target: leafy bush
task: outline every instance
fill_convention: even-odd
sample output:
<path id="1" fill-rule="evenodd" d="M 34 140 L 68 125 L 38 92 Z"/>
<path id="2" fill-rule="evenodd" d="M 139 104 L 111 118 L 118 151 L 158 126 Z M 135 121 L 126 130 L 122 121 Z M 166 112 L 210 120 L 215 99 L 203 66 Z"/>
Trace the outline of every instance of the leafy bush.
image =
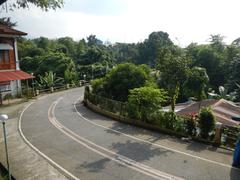
<path id="1" fill-rule="evenodd" d="M 177 115 L 174 121 L 173 119 L 173 126 L 174 124 L 173 129 L 174 131 L 184 133 L 184 127 L 185 129 L 184 123 L 184 119 L 182 117 L 178 116 Z"/>
<path id="2" fill-rule="evenodd" d="M 199 116 L 199 120 L 198 122 L 200 130 L 200 136 L 203 138 L 207 138 L 209 137 L 209 133 L 214 130 L 216 121 L 215 122 L 215 118 L 210 107 L 205 107 L 201 108 Z"/>
<path id="3" fill-rule="evenodd" d="M 98 95 L 103 95 L 108 98 L 119 101 L 123 101 L 123 102 L 127 101 L 130 89 L 138 88 L 144 86 L 149 79 L 150 75 L 151 74 L 147 74 L 147 71 L 142 68 L 144 67 L 137 66 L 133 64 L 129 63 L 124 63 L 126 64 L 121 64 L 117 66 L 117 67 L 113 69 L 102 79 L 97 81 L 93 81 L 93 91 L 98 93 Z"/>
<path id="4" fill-rule="evenodd" d="M 167 112 L 163 113 L 163 115 L 160 120 L 161 120 L 162 127 L 164 128 L 173 130 L 174 125 L 174 121 L 172 121 L 176 119 L 177 118 L 172 118 L 173 116 L 176 117 L 175 113 L 171 111 L 169 112 Z"/>
<path id="5" fill-rule="evenodd" d="M 132 90 L 130 90 L 130 93 L 128 97 L 129 116 L 135 118 L 140 119 L 144 121 L 150 121 L 150 115 L 161 108 L 162 104 L 166 102 L 167 96 L 165 91 L 161 89 L 156 89 L 152 87 L 143 87 L 139 88 L 136 88 Z"/>
<path id="6" fill-rule="evenodd" d="M 194 117 L 195 116 L 188 116 L 190 117 L 186 117 L 184 121 L 185 127 L 185 132 L 190 136 L 196 136 L 197 129 L 196 128 L 196 121 Z"/>
<path id="7" fill-rule="evenodd" d="M 184 132 L 184 121 L 181 117 L 177 116 L 176 115 L 175 113 L 171 112 L 155 111 L 157 112 L 152 113 L 150 117 L 150 122 L 151 124 L 159 126 L 159 127 L 171 130 L 178 132 Z M 173 119 L 171 118 L 174 117 Z"/>
<path id="8" fill-rule="evenodd" d="M 105 94 L 104 86 L 105 82 L 104 83 L 104 78 L 98 78 L 100 79 L 96 79 L 92 81 L 91 80 L 92 90 L 93 88 L 93 93 L 96 94 L 104 96 Z"/>

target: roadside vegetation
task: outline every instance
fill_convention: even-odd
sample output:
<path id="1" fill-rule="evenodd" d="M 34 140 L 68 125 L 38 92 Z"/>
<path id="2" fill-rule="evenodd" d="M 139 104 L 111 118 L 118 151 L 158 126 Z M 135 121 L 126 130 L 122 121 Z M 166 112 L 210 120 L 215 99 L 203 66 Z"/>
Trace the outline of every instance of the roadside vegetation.
<path id="1" fill-rule="evenodd" d="M 240 82 L 239 67 L 240 69 L 240 41 L 238 38 L 229 45 L 225 44 L 221 35 L 210 35 L 209 44 L 201 45 L 193 43 L 184 48 L 178 46 L 173 43 L 166 32 L 159 32 L 152 32 L 146 40 L 140 43 L 119 43 L 113 44 L 99 40 L 95 35 L 91 35 L 84 39 L 75 42 L 71 37 L 66 37 L 55 39 L 50 39 L 43 37 L 32 39 L 25 39 L 23 38 L 19 40 L 19 52 L 21 68 L 25 71 L 32 73 L 36 76 L 36 87 L 39 89 L 50 88 L 54 86 L 59 86 L 63 84 L 78 84 L 80 80 L 91 81 L 92 89 L 92 93 L 100 97 L 113 100 L 110 106 L 114 106 L 114 102 L 124 103 L 128 104 L 124 112 L 132 118 L 178 132 L 183 132 L 188 135 L 193 137 L 198 136 L 204 138 L 213 138 L 213 129 L 204 130 L 204 127 L 209 125 L 210 122 L 202 123 L 201 115 L 201 101 L 208 98 L 213 98 L 218 99 L 223 98 L 237 102 L 239 102 Z M 175 113 L 175 107 L 176 103 L 185 102 L 189 100 L 199 101 L 199 114 L 190 114 L 186 117 L 178 117 Z M 170 112 L 162 112 L 161 106 L 170 106 Z M 211 114 L 211 109 L 207 111 Z"/>
<path id="2" fill-rule="evenodd" d="M 178 98 L 180 90 L 180 83 L 187 87 L 188 81 L 192 81 L 191 78 L 196 76 L 197 83 L 201 82 L 203 84 L 197 85 L 203 89 L 197 89 L 193 86 L 189 85 L 186 93 L 192 92 L 191 93 L 201 100 L 206 98 L 204 88 L 208 79 L 205 70 L 201 68 L 188 68 L 190 67 L 175 64 L 176 65 L 175 70 L 180 72 L 176 78 L 176 76 L 167 78 L 160 78 L 163 73 L 159 76 L 152 72 L 147 66 L 130 64 L 131 63 L 125 63 L 117 66 L 112 70 L 103 78 L 94 80 L 91 82 L 92 86 L 92 91 L 87 88 L 87 97 L 93 104 L 98 105 L 103 109 L 128 118 L 160 128 L 181 134 L 185 136 L 196 137 L 200 137 L 206 140 L 213 140 L 215 127 L 215 121 L 211 109 L 205 108 L 199 109 L 199 114 L 191 114 L 184 117 L 177 116 L 174 110 L 175 104 Z M 162 107 L 170 104 L 171 108 L 168 112 L 163 111 Z M 180 70 L 180 68 L 185 69 L 186 72 L 184 76 L 180 77 L 180 76 L 184 70 Z M 175 79 L 175 84 L 170 85 L 166 83 L 174 81 Z M 169 71 L 170 67 L 165 71 Z M 165 82 L 167 86 L 164 86 Z"/>
<path id="3" fill-rule="evenodd" d="M 32 73 L 36 76 L 36 81 L 40 82 L 40 77 L 44 77 L 48 73 L 52 72 L 56 78 L 61 78 L 63 84 L 75 84 L 82 80 L 89 80 L 99 78 L 104 78 L 107 73 L 119 64 L 127 63 L 142 65 L 142 71 L 149 71 L 155 79 L 150 82 L 147 79 L 147 83 L 152 83 L 168 91 L 169 98 L 173 110 L 176 102 L 183 102 L 189 99 L 190 97 L 198 101 L 202 100 L 209 97 L 216 98 L 226 98 L 235 101 L 240 101 L 239 95 L 240 89 L 240 76 L 239 72 L 240 64 L 240 40 L 236 39 L 229 45 L 225 44 L 222 35 L 210 35 L 209 44 L 202 45 L 195 43 L 190 44 L 184 48 L 178 46 L 173 43 L 166 32 L 152 32 L 147 39 L 140 43 L 117 43 L 113 44 L 99 40 L 95 35 L 91 35 L 84 39 L 75 42 L 71 37 L 66 37 L 55 39 L 50 39 L 43 37 L 32 39 L 27 39 L 23 38 L 18 41 L 20 65 L 23 70 Z M 124 91 L 116 91 L 117 87 L 116 84 L 121 83 L 119 78 L 118 83 L 110 82 L 100 79 L 98 83 L 108 83 L 115 90 L 109 91 L 113 99 L 122 95 L 118 92 L 127 93 Z M 125 99 L 117 99 L 127 101 L 126 96 Z M 133 86 L 139 82 L 135 81 Z M 125 78 L 129 78 L 126 73 Z M 149 77 L 139 77 L 143 79 Z M 104 84 L 104 88 L 108 87 Z M 124 68 L 128 71 L 127 67 Z"/>
<path id="4" fill-rule="evenodd" d="M 159 126 L 179 132 L 183 131 L 192 136 L 198 135 L 203 138 L 210 136 L 213 130 L 212 125 L 216 121 L 206 122 L 203 117 L 211 118 L 211 110 L 207 110 L 201 109 L 201 101 L 207 98 L 214 98 L 218 99 L 222 98 L 238 102 L 240 101 L 240 70 L 240 39 L 238 38 L 230 44 L 225 44 L 223 36 L 219 35 L 211 35 L 208 44 L 203 44 L 192 43 L 185 47 L 180 47 L 174 44 L 166 32 L 158 31 L 160 32 L 152 32 L 143 42 L 137 43 L 117 43 L 103 42 L 94 35 L 91 35 L 84 39 L 76 41 L 69 37 L 64 37 L 56 39 L 50 39 L 43 37 L 32 39 L 21 38 L 18 43 L 19 55 L 21 69 L 35 76 L 35 88 L 40 89 L 52 88 L 67 84 L 78 85 L 80 80 L 87 81 L 91 81 L 92 89 L 92 93 L 100 97 L 112 100 L 116 102 L 128 104 L 125 112 L 132 118 L 138 119 L 148 123 L 155 124 Z M 189 100 L 199 101 L 199 114 L 186 117 L 178 117 L 175 113 L 175 107 L 176 103 L 185 102 Z M 160 111 L 162 106 L 166 106 L 170 105 L 170 111 L 166 112 Z M 17 25 L 5 19 L 10 26 Z M 209 130 L 203 128 L 208 125 Z"/>

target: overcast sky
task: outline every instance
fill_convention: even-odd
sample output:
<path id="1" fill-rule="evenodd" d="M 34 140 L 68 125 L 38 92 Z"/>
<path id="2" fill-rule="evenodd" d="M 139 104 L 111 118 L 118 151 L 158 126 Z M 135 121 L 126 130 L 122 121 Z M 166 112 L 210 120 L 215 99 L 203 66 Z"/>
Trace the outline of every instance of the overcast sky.
<path id="1" fill-rule="evenodd" d="M 11 16 L 13 21 L 18 21 L 17 29 L 24 31 L 28 33 L 28 37 L 33 38 L 43 36 L 50 38 L 54 38 L 68 36 L 72 37 L 76 40 L 86 37 L 91 34 L 95 34 L 100 39 L 104 41 L 108 40 L 113 43 L 116 42 L 137 42 L 142 41 L 147 38 L 150 33 L 154 31 L 164 31 L 168 33 L 173 41 L 178 45 L 185 46 L 192 42 L 206 43 L 209 38 L 210 34 L 220 34 L 226 37 L 225 42 L 229 43 L 240 36 L 239 10 L 240 4 L 240 0 L 65 0 L 65 4 L 64 8 L 54 11 L 44 12 L 37 8 L 32 7 L 28 10 L 16 10 L 13 12 L 8 12 L 7 16 Z M 2 9 L 0 16 L 6 15 Z"/>

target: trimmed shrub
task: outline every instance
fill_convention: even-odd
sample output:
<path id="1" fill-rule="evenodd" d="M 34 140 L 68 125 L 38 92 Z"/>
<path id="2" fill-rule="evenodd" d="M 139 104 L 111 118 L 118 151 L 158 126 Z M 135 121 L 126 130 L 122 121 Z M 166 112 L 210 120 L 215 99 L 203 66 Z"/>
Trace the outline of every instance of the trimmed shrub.
<path id="1" fill-rule="evenodd" d="M 214 130 L 216 121 L 215 122 L 215 118 L 210 107 L 202 107 L 200 111 L 198 124 L 200 129 L 200 137 L 204 138 L 208 138 L 209 137 L 209 133 Z"/>

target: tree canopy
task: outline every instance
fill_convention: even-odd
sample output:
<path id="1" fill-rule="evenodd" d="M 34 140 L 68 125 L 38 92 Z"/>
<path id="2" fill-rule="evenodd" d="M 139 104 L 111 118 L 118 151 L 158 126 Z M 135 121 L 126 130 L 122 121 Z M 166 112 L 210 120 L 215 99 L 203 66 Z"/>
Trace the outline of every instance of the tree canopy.
<path id="1" fill-rule="evenodd" d="M 126 101 L 128 97 L 129 93 L 129 90 L 136 88 L 141 87 L 145 85 L 149 79 L 149 74 L 142 67 L 134 65 L 135 64 L 125 63 L 126 64 L 121 64 L 116 67 L 109 72 L 104 79 L 101 80 L 101 83 L 98 81 L 93 82 L 93 88 L 95 89 L 99 88 L 98 85 L 102 85 L 102 94 L 107 97 L 116 100 L 122 101 Z"/>
<path id="2" fill-rule="evenodd" d="M 139 79 L 131 76 L 128 71 L 132 72 L 135 68 L 132 64 L 141 65 L 143 71 L 147 76 L 146 84 L 156 86 L 156 78 L 160 88 L 164 88 L 168 92 L 173 109 L 176 102 L 181 102 L 185 101 L 190 97 L 194 97 L 198 100 L 202 99 L 208 91 L 213 91 L 217 92 L 220 85 L 227 89 L 229 94 L 235 94 L 239 97 L 239 87 L 235 84 L 240 84 L 239 64 L 240 44 L 240 38 L 236 38 L 230 45 L 224 43 L 224 37 L 220 35 L 210 35 L 209 44 L 203 44 L 191 43 L 185 49 L 174 44 L 169 37 L 168 33 L 160 31 L 151 33 L 142 43 L 125 43 L 105 44 L 94 35 L 90 35 L 84 39 L 76 41 L 70 37 L 64 37 L 56 39 L 49 39 L 45 37 L 41 37 L 29 40 L 23 38 L 19 39 L 18 47 L 19 51 L 19 57 L 22 69 L 35 74 L 44 75 L 45 71 L 51 71 L 62 78 L 67 82 L 76 81 L 82 79 L 89 80 L 97 78 L 103 78 L 93 83 L 97 84 L 103 83 L 97 86 L 96 91 L 100 92 L 120 100 L 127 101 L 128 88 L 134 88 L 142 86 L 145 82 L 139 84 Z M 122 71 L 121 77 L 115 74 L 116 70 L 112 71 L 111 78 L 108 76 L 104 77 L 111 69 L 122 63 L 130 63 L 129 67 L 122 68 L 122 66 L 116 68 L 117 70 L 121 69 Z M 49 61 L 56 58 L 56 64 Z M 119 84 L 123 84 L 124 89 L 119 88 Z M 56 67 L 62 70 L 62 72 L 57 72 Z M 140 72 L 140 78 L 145 77 Z M 130 86 L 125 79 L 128 79 Z M 104 86 L 105 90 L 101 91 Z M 120 94 L 124 94 L 122 98 Z M 135 87 L 135 84 L 140 85 Z M 59 59 L 66 59 L 62 61 Z"/>
<path id="3" fill-rule="evenodd" d="M 54 9 L 54 10 L 58 8 L 61 8 L 63 6 L 64 2 L 64 0 L 15 0 L 10 2 L 10 0 L 2 0 L 0 1 L 0 5 L 1 5 L 6 2 L 9 2 L 12 9 L 17 8 L 29 8 L 29 5 L 32 4 L 36 6 L 36 7 L 40 7 L 43 10 L 48 11 L 50 9 Z"/>
<path id="4" fill-rule="evenodd" d="M 196 99 L 196 100 L 200 101 L 205 98 L 206 98 L 205 88 L 206 88 L 209 81 L 209 79 L 205 69 L 200 67 L 193 67 L 189 72 L 187 80 L 185 82 L 184 87 L 186 92 L 189 97 L 195 97 Z"/>

